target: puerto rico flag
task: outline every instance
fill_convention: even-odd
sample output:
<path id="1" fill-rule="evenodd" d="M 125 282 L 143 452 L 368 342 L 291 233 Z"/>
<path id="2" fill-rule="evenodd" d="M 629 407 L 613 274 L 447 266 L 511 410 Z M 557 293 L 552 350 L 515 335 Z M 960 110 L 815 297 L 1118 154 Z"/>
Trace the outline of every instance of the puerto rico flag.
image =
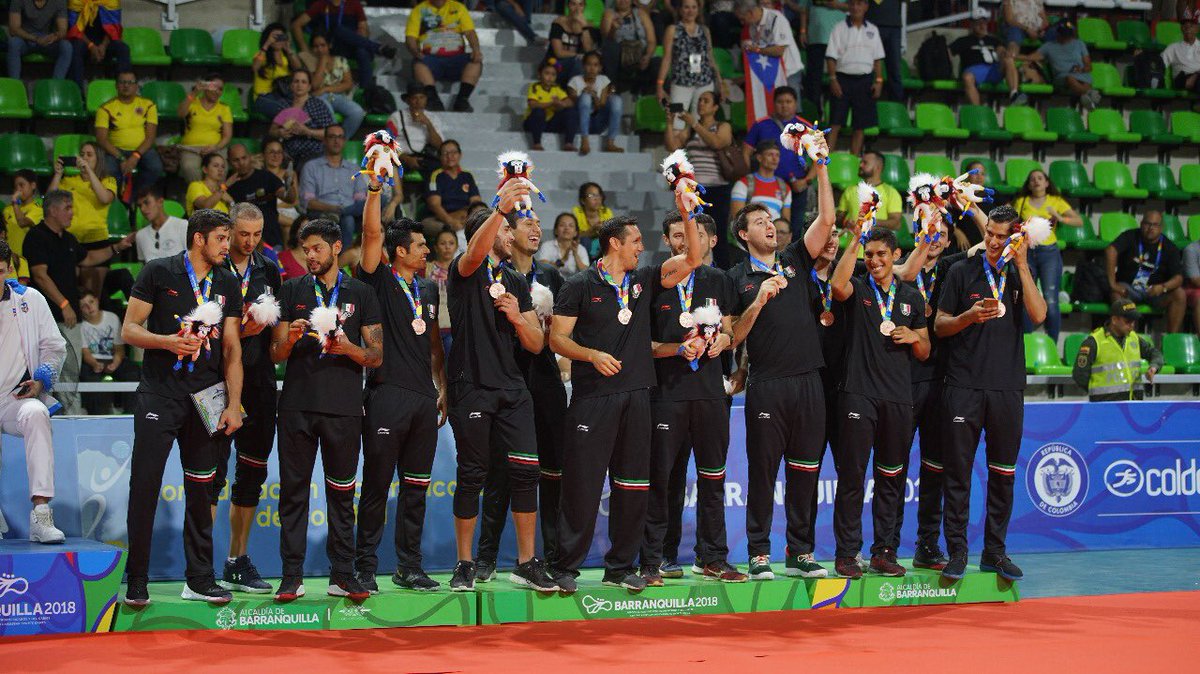
<path id="1" fill-rule="evenodd" d="M 786 76 L 781 57 L 771 57 L 764 54 L 752 54 L 743 50 L 745 81 L 745 92 L 747 123 L 747 128 L 751 127 L 758 121 L 773 115 L 773 93 L 774 87 L 786 85 Z"/>

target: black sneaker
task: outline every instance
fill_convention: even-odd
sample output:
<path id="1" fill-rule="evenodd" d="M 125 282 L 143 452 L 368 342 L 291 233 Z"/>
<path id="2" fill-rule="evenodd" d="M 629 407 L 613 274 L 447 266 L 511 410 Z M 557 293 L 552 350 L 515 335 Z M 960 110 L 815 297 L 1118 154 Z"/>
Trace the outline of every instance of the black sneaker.
<path id="1" fill-rule="evenodd" d="M 440 95 L 432 96 L 427 95 L 427 100 L 426 109 L 432 111 L 439 112 L 445 110 L 444 104 L 440 97 Z"/>
<path id="2" fill-rule="evenodd" d="M 835 573 L 844 578 L 857 579 L 862 577 L 862 569 L 856 557 L 837 557 L 835 560 Z"/>
<path id="3" fill-rule="evenodd" d="M 1005 579 L 1012 582 L 1023 580 L 1023 571 L 1016 565 L 1005 555 L 985 555 L 981 558 L 979 567 L 981 571 L 989 572 L 993 572 Z"/>
<path id="4" fill-rule="evenodd" d="M 604 574 L 602 584 L 606 586 L 617 587 L 621 587 L 634 592 L 641 592 L 647 585 L 646 580 L 640 575 L 630 570 L 606 570 Z"/>
<path id="5" fill-rule="evenodd" d="M 227 590 L 258 594 L 266 594 L 272 591 L 271 585 L 265 582 L 250 559 L 248 555 L 243 555 L 231 560 L 225 561 L 222 580 L 216 583 Z"/>
<path id="6" fill-rule="evenodd" d="M 181 599 L 192 601 L 203 601 L 215 605 L 223 605 L 232 600 L 232 594 L 217 584 L 214 578 L 208 577 L 198 579 L 188 580 L 185 584 L 181 593 Z"/>
<path id="7" fill-rule="evenodd" d="M 457 97 L 453 104 L 453 112 L 463 112 L 470 113 L 474 111 L 468 99 Z"/>
<path id="8" fill-rule="evenodd" d="M 877 574 L 890 577 L 900 577 L 905 575 L 906 569 L 897 563 L 894 551 L 890 550 L 885 550 L 880 553 L 872 555 L 869 567 L 871 571 Z"/>
<path id="9" fill-rule="evenodd" d="M 379 50 L 379 54 L 386 59 L 390 60 L 396 58 L 397 54 L 396 48 L 390 45 L 382 45 Z"/>
<path id="10" fill-rule="evenodd" d="M 476 561 L 475 577 L 475 581 L 481 583 L 488 583 L 495 579 L 496 575 L 496 562 L 493 560 L 485 560 L 481 559 Z"/>
<path id="11" fill-rule="evenodd" d="M 355 573 L 355 577 L 359 583 L 372 595 L 379 594 L 380 590 L 374 573 L 360 571 Z"/>
<path id="12" fill-rule="evenodd" d="M 353 574 L 345 573 L 331 574 L 328 585 L 327 595 L 337 597 L 345 597 L 358 604 L 370 597 L 370 592 Z"/>
<path id="13" fill-rule="evenodd" d="M 275 601 L 280 602 L 289 602 L 304 596 L 305 592 L 303 584 L 303 578 L 298 575 L 293 576 L 284 576 L 281 581 L 280 585 L 275 594 Z"/>
<path id="14" fill-rule="evenodd" d="M 461 560 L 456 565 L 450 583 L 450 590 L 456 592 L 471 592 L 475 591 L 475 580 L 476 568 L 473 562 L 465 560 Z"/>
<path id="15" fill-rule="evenodd" d="M 549 574 L 554 581 L 559 586 L 559 591 L 565 594 L 573 594 L 578 590 L 576 578 L 574 574 L 570 572 L 554 569 L 550 569 Z"/>
<path id="16" fill-rule="evenodd" d="M 131 577 L 128 579 L 124 602 L 128 606 L 138 608 L 146 606 L 151 603 L 148 591 L 148 582 L 146 577 Z"/>
<path id="17" fill-rule="evenodd" d="M 941 571 L 941 575 L 947 579 L 956 581 L 961 579 L 965 576 L 967 563 L 967 554 L 964 552 L 952 554 L 949 560 Z"/>
<path id="18" fill-rule="evenodd" d="M 440 583 L 432 579 L 420 568 L 409 568 L 405 569 L 398 569 L 392 576 L 392 582 L 399 587 L 410 590 L 426 592 L 435 591 L 440 588 Z"/>
<path id="19" fill-rule="evenodd" d="M 674 560 L 663 560 L 659 567 L 659 573 L 662 578 L 673 579 L 683 578 L 683 570 L 680 564 Z M 693 565 L 693 573 L 698 573 L 695 568 Z"/>
<path id="20" fill-rule="evenodd" d="M 647 587 L 664 587 L 664 577 L 661 572 L 659 567 L 649 566 L 642 566 L 639 572 Z"/>
<path id="21" fill-rule="evenodd" d="M 913 567 L 942 571 L 948 562 L 944 554 L 936 545 L 932 546 L 918 544 L 914 552 L 913 563 Z"/>
<path id="22" fill-rule="evenodd" d="M 559 591 L 559 586 L 548 573 L 543 562 L 534 556 L 526 562 L 516 566 L 510 575 L 509 580 L 514 584 L 524 586 L 539 592 L 550 593 Z"/>

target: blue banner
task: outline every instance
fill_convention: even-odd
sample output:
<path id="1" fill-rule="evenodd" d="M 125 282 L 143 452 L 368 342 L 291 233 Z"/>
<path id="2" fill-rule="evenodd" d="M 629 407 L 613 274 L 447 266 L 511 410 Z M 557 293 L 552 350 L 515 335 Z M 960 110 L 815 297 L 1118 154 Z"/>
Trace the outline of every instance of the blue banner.
<path id="1" fill-rule="evenodd" d="M 1026 404 L 1024 435 L 1016 475 L 1013 513 L 1008 539 L 1010 553 L 1200 545 L 1200 401 L 1127 403 L 1033 402 Z M 55 418 L 56 496 L 53 503 L 56 523 L 69 535 L 124 545 L 132 429 L 130 417 Z M 427 569 L 449 569 L 455 560 L 451 499 L 455 486 L 455 448 L 449 425 L 442 428 L 430 486 L 423 549 Z M 161 579 L 182 577 L 183 474 L 176 454 L 169 462 L 160 492 L 153 543 L 152 576 Z M 732 562 L 745 561 L 746 454 L 743 409 L 738 401 L 731 411 L 731 443 L 726 482 L 726 516 Z M 0 506 L 12 529 L 5 537 L 26 537 L 29 507 L 22 440 L 4 436 L 0 477 Z M 278 549 L 278 463 L 273 453 L 248 549 L 258 567 L 267 576 L 281 573 Z M 319 460 L 311 487 L 309 542 L 306 573 L 327 574 L 325 488 Z M 823 560 L 833 557 L 832 499 L 837 483 L 832 460 L 825 460 L 820 474 L 816 555 Z M 969 536 L 972 552 L 980 551 L 987 473 L 981 449 L 975 466 Z M 905 492 L 906 507 L 901 557 L 910 554 L 916 514 L 917 476 L 911 474 Z M 695 528 L 694 466 L 684 511 L 682 561 L 690 561 Z M 219 508 L 214 533 L 217 568 L 228 547 L 228 486 Z M 783 556 L 783 475 L 776 485 L 772 553 L 777 559 Z M 600 565 L 607 547 L 607 486 L 588 565 Z M 380 551 L 381 571 L 394 566 L 391 525 L 398 482 L 393 481 L 388 524 Z M 511 525 L 506 528 L 500 563 L 508 564 L 516 548 Z M 864 539 L 871 544 L 870 503 L 864 510 Z M 911 465 L 917 465 L 915 442 Z"/>

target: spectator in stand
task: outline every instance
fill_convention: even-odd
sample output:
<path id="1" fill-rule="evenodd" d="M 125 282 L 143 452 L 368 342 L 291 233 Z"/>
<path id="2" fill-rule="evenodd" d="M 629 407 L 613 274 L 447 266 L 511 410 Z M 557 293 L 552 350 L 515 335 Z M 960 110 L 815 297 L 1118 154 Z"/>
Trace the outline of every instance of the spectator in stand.
<path id="1" fill-rule="evenodd" d="M 201 160 L 207 154 L 218 153 L 224 156 L 232 136 L 232 113 L 230 107 L 221 100 L 224 84 L 222 76 L 214 72 L 206 75 L 179 104 L 177 114 L 184 122 L 184 132 L 178 144 L 181 150 L 179 171 L 181 176 L 190 183 L 201 178 Z"/>
<path id="2" fill-rule="evenodd" d="M 283 25 L 279 23 L 267 24 L 260 36 L 260 48 L 253 58 L 251 66 L 254 78 L 252 109 L 270 120 L 290 105 L 290 77 L 292 70 L 302 66 L 301 61 L 292 49 Z M 275 83 L 282 78 L 288 78 L 283 86 L 277 87 Z"/>
<path id="3" fill-rule="evenodd" d="M 804 98 L 812 103 L 817 110 L 822 109 L 823 88 L 822 77 L 825 72 L 823 66 L 829 38 L 834 26 L 845 21 L 848 4 L 837 0 L 800 0 L 799 29 L 799 46 L 805 50 L 805 62 L 810 65 L 804 72 L 802 93 Z"/>
<path id="4" fill-rule="evenodd" d="M 73 195 L 73 217 L 67 221 L 70 233 L 87 249 L 107 247 L 109 238 L 107 221 L 109 210 L 116 198 L 117 181 L 107 173 L 106 168 L 99 162 L 100 148 L 96 142 L 88 141 L 81 145 L 75 164 L 79 171 L 78 175 L 64 176 L 65 168 L 61 157 L 55 160 L 52 178 L 47 190 L 65 190 Z"/>
<path id="5" fill-rule="evenodd" d="M 297 45 L 309 44 L 304 35 L 305 28 L 315 20 L 318 27 L 332 42 L 331 51 L 341 57 L 356 59 L 358 68 L 357 79 L 364 87 L 374 85 L 373 65 L 374 57 L 378 54 L 389 60 L 396 57 L 396 48 L 369 39 L 369 29 L 362 5 L 358 0 L 318 0 L 309 3 L 306 10 L 294 18 L 290 26 Z"/>
<path id="6" fill-rule="evenodd" d="M 800 91 L 803 66 L 803 62 L 789 23 L 782 13 L 777 10 L 759 6 L 757 0 L 735 0 L 734 13 L 743 26 L 741 41 L 742 49 L 748 54 L 762 54 L 780 59 L 787 83 L 794 93 Z"/>
<path id="7" fill-rule="evenodd" d="M 569 86 L 569 82 L 583 72 L 583 56 L 592 52 L 600 45 L 598 28 L 591 26 L 584 15 L 586 0 L 567 0 L 567 15 L 556 17 L 551 24 L 547 60 L 553 57 L 555 65 L 559 68 L 558 82 L 563 86 Z"/>
<path id="8" fill-rule="evenodd" d="M 128 360 L 124 343 L 121 337 L 121 322 L 114 313 L 102 310 L 98 299 L 93 293 L 87 292 L 80 297 L 81 320 L 82 365 L 79 378 L 79 382 L 134 382 L 139 380 L 140 370 L 137 365 Z M 113 415 L 114 394 L 110 392 L 82 393 L 83 405 L 89 415 Z M 133 396 L 127 393 L 120 394 L 122 412 L 133 413 Z"/>
<path id="9" fill-rule="evenodd" d="M 902 20 L 901 0 L 872 0 L 867 2 L 866 20 L 878 30 L 885 56 L 886 80 L 884 90 L 890 100 L 904 102 L 901 70 L 903 25 Z"/>
<path id="10" fill-rule="evenodd" d="M 1181 329 L 1187 304 L 1187 295 L 1183 289 L 1183 268 L 1179 248 L 1162 234 L 1163 220 L 1161 211 L 1147 209 L 1143 216 L 1139 229 L 1124 231 L 1105 250 L 1106 268 L 1113 303 L 1124 298 L 1140 304 L 1147 304 L 1166 313 L 1166 332 L 1175 333 Z"/>
<path id="11" fill-rule="evenodd" d="M 606 194 L 598 183 L 592 182 L 585 182 L 578 188 L 578 204 L 572 209 L 579 231 L 579 240 L 593 259 L 598 256 L 599 246 L 595 238 L 603 222 L 615 216 L 613 210 L 606 205 Z"/>
<path id="12" fill-rule="evenodd" d="M 1023 58 L 1033 62 L 1044 62 L 1049 66 L 1052 81 L 1056 86 L 1065 87 L 1070 94 L 1079 97 L 1081 103 L 1090 110 L 1097 106 L 1101 98 L 1100 92 L 1092 88 L 1091 61 L 1086 45 L 1076 37 L 1075 25 L 1071 21 L 1063 19 L 1055 27 L 1055 39 L 1042 44 L 1037 51 Z"/>
<path id="13" fill-rule="evenodd" d="M 567 84 L 567 92 L 574 102 L 577 109 L 578 128 L 581 138 L 579 150 L 581 155 L 587 155 L 591 152 L 589 136 L 592 132 L 606 134 L 602 148 L 603 152 L 618 153 L 625 152 L 614 141 L 619 132 L 623 113 L 623 100 L 608 77 L 601 72 L 602 65 L 600 55 L 595 52 L 589 52 L 584 58 L 584 69 L 582 75 L 577 75 Z"/>
<path id="14" fill-rule="evenodd" d="M 443 142 L 439 150 L 441 165 L 430 177 L 426 203 L 432 215 L 423 222 L 426 231 L 432 236 L 441 231 L 443 225 L 449 225 L 459 240 L 459 249 L 466 250 L 466 238 L 463 230 L 471 205 L 484 203 L 472 174 L 462 169 L 460 164 L 462 151 L 458 142 L 451 139 Z"/>
<path id="15" fill-rule="evenodd" d="M 137 196 L 136 204 L 147 224 L 136 231 L 135 238 L 138 259 L 144 262 L 177 254 L 187 248 L 187 231 L 188 221 L 180 217 L 168 215 L 164 209 L 164 199 L 161 188 L 158 184 L 145 187 Z"/>
<path id="16" fill-rule="evenodd" d="M 12 203 L 3 209 L 3 219 L 7 242 L 13 252 L 19 256 L 23 255 L 23 243 L 27 232 L 41 220 L 43 212 L 41 199 L 37 193 L 37 176 L 31 169 L 20 169 L 13 174 L 13 194 Z"/>
<path id="17" fill-rule="evenodd" d="M 120 0 L 68 0 L 67 37 L 72 42 L 72 64 L 70 76 L 79 86 L 82 92 L 86 91 L 84 83 L 85 62 L 89 61 L 96 64 L 115 63 L 118 78 L 131 68 L 129 47 L 121 40 L 122 32 Z"/>
<path id="18" fill-rule="evenodd" d="M 1198 22 L 1200 18 L 1200 8 L 1194 12 L 1186 12 L 1182 23 L 1183 40 L 1170 44 L 1163 50 L 1161 57 L 1166 67 L 1170 67 L 1174 78 L 1173 83 L 1174 89 L 1200 93 L 1200 44 L 1197 40 Z"/>
<path id="19" fill-rule="evenodd" d="M 705 4 L 708 12 L 703 11 L 706 7 L 702 7 L 702 14 L 707 14 L 707 25 L 711 27 L 713 42 L 713 47 L 721 49 L 735 49 L 739 47 L 742 28 L 734 12 L 734 0 L 713 0 Z M 740 53 L 736 55 L 737 59 L 741 57 Z"/>
<path id="20" fill-rule="evenodd" d="M 765 205 L 770 212 L 772 219 L 782 218 L 790 221 L 792 201 L 791 190 L 785 181 L 775 175 L 775 171 L 780 161 L 780 152 L 776 143 L 769 140 L 761 140 L 755 148 L 755 155 L 759 170 L 744 177 L 734 184 L 731 195 L 730 220 L 735 219 L 740 211 L 748 204 L 757 203 Z"/>
<path id="21" fill-rule="evenodd" d="M 73 48 L 68 38 L 67 7 L 66 0 L 14 0 L 10 1 L 8 27 L 9 31 L 7 61 L 8 78 L 21 79 L 22 58 L 29 53 L 41 54 L 53 60 L 53 79 L 66 79 L 72 64 Z"/>
<path id="22" fill-rule="evenodd" d="M 280 180 L 284 187 L 284 195 L 277 200 L 277 208 L 281 233 L 281 240 L 285 241 L 289 239 L 289 232 L 295 221 L 300 215 L 297 209 L 299 192 L 297 175 L 288 162 L 282 142 L 276 139 L 268 139 L 263 144 L 263 161 L 264 169 Z"/>
<path id="23" fill-rule="evenodd" d="M 792 202 L 791 219 L 795 227 L 803 227 L 807 224 L 803 221 L 806 204 L 806 195 L 810 181 L 798 155 L 789 148 L 783 147 L 779 140 L 779 135 L 787 124 L 798 120 L 797 111 L 798 100 L 796 91 L 786 86 L 776 87 L 773 93 L 773 116 L 760 120 L 753 125 L 745 137 L 742 149 L 747 166 L 752 166 L 751 161 L 755 149 L 761 142 L 769 140 L 774 142 L 780 153 L 779 165 L 775 172 L 776 176 L 784 180 L 789 186 L 792 192 Z"/>
<path id="24" fill-rule="evenodd" d="M 424 0 L 411 10 L 407 24 L 405 44 L 413 58 L 413 71 L 415 79 L 424 86 L 430 110 L 441 111 L 445 109 L 435 86 L 436 81 L 459 82 L 459 89 L 452 108 L 455 112 L 473 112 L 469 98 L 479 80 L 482 70 L 482 53 L 474 24 L 466 7 L 456 0 Z M 470 53 L 466 52 L 466 45 L 470 45 Z"/>
<path id="25" fill-rule="evenodd" d="M 1193 320 L 1193 331 L 1200 336 L 1200 241 L 1193 241 L 1183 250 L 1185 283 L 1185 291 L 1188 306 L 1191 308 Z"/>
<path id="26" fill-rule="evenodd" d="M 948 209 L 952 222 L 949 227 L 953 240 L 944 251 L 950 254 L 961 251 L 966 251 L 975 245 L 981 243 L 985 235 L 988 218 L 984 208 L 976 207 L 969 209 L 969 213 L 962 211 L 955 204 L 950 204 Z M 987 177 L 985 165 L 979 161 L 973 161 L 965 167 L 967 172 L 971 172 L 967 180 L 971 183 L 982 186 L 986 184 Z"/>
<path id="27" fill-rule="evenodd" d="M 515 28 L 530 46 L 547 44 L 545 40 L 537 36 L 531 25 L 531 19 L 535 10 L 535 0 L 488 0 L 483 0 L 488 9 L 499 15 Z"/>
<path id="28" fill-rule="evenodd" d="M 307 274 L 307 267 L 306 256 L 299 238 L 299 230 L 308 219 L 308 215 L 300 214 L 293 222 L 290 228 L 285 250 L 279 254 L 279 262 L 281 270 L 281 276 L 283 280 L 302 277 Z"/>
<path id="29" fill-rule="evenodd" d="M 327 129 L 336 123 L 328 105 L 319 99 L 311 96 L 311 75 L 307 70 L 296 69 L 291 76 L 292 106 L 275 117 L 271 124 L 269 132 L 271 137 L 281 139 L 288 154 L 296 165 L 302 169 L 304 163 L 320 155 L 322 150 L 322 144 L 327 135 Z M 298 120 L 308 118 L 302 123 Z M 289 117 L 285 121 L 280 117 Z M 344 134 L 339 126 L 339 133 Z"/>
<path id="30" fill-rule="evenodd" d="M 1004 0 L 1002 7 L 1004 27 L 1003 31 L 1009 52 L 1014 55 L 1019 54 L 1022 42 L 1027 38 L 1033 40 L 1054 39 L 1047 33 L 1050 26 L 1046 13 L 1043 0 Z"/>
<path id="31" fill-rule="evenodd" d="M 849 0 L 849 19 L 834 26 L 826 52 L 826 66 L 830 79 L 830 93 L 832 97 L 830 112 L 831 132 L 827 140 L 830 151 L 836 151 L 841 127 L 847 123 L 847 114 L 852 112 L 853 131 L 850 152 L 858 156 L 862 149 L 864 129 L 877 125 L 876 100 L 880 97 L 884 82 L 882 66 L 885 52 L 878 28 L 866 20 L 867 0 Z"/>
<path id="32" fill-rule="evenodd" d="M 648 90 L 658 68 L 653 56 L 657 43 L 651 19 L 647 11 L 632 0 L 614 0 L 613 8 L 605 10 L 600 29 L 605 73 L 615 74 L 614 82 L 619 92 L 630 92 L 636 95 Z"/>
<path id="33" fill-rule="evenodd" d="M 30 281 L 30 274 L 27 261 L 10 248 L 12 258 L 5 274 L 0 274 L 0 283 L 11 280 L 28 285 Z M 0 228 L 0 242 L 7 246 L 8 238 L 8 232 L 5 228 Z"/>
<path id="34" fill-rule="evenodd" d="M 442 340 L 444 352 L 448 354 L 452 343 L 450 316 L 447 291 L 450 268 L 459 249 L 458 239 L 454 231 L 446 226 L 437 234 L 432 251 L 433 257 L 427 263 L 426 278 L 437 285 L 439 296 L 439 302 L 438 306 L 443 308 L 438 312 L 438 326 L 439 334 Z"/>
<path id="35" fill-rule="evenodd" d="M 115 176 L 122 182 L 137 168 L 137 173 L 134 177 L 133 191 L 158 180 L 163 174 L 162 161 L 154 147 L 158 126 L 158 110 L 152 101 L 139 95 L 138 81 L 132 70 L 125 69 L 118 72 L 116 82 L 118 95 L 101 105 L 97 112 L 94 125 L 96 139 L 103 151 L 108 174 Z"/>
<path id="36" fill-rule="evenodd" d="M 780 218 L 773 221 L 776 228 L 776 245 L 777 249 L 785 249 L 792 241 L 793 237 L 791 227 L 791 223 L 787 220 Z"/>
<path id="37" fill-rule="evenodd" d="M 720 100 L 717 93 L 705 90 L 698 98 L 695 116 L 685 110 L 677 116 L 683 121 L 683 129 L 675 130 L 676 114 L 668 112 L 668 123 L 665 132 L 665 145 L 669 153 L 684 147 L 695 170 L 696 180 L 706 188 L 705 199 L 713 205 L 704 211 L 712 216 L 716 224 L 718 234 L 714 255 L 719 267 L 728 268 L 730 261 L 726 235 L 729 221 L 732 185 L 722 175 L 717 153 L 734 142 L 731 124 L 716 119 Z"/>
<path id="38" fill-rule="evenodd" d="M 423 86 L 415 82 L 410 82 L 406 91 L 400 98 L 408 107 L 407 111 L 400 109 L 390 115 L 387 121 L 387 128 L 393 137 L 401 140 L 402 146 L 406 151 L 401 154 L 401 161 L 406 171 L 417 171 L 426 175 L 431 174 L 439 165 L 438 151 L 443 141 L 439 128 L 439 119 L 426 109 L 428 99 Z"/>
<path id="39" fill-rule="evenodd" d="M 366 114 L 363 108 L 352 99 L 355 81 L 351 74 L 350 65 L 346 58 L 332 53 L 329 38 L 324 33 L 315 31 L 310 39 L 310 51 L 301 54 L 300 58 L 306 68 L 311 72 L 314 84 L 311 95 L 325 102 L 333 112 L 343 115 L 342 123 L 349 138 L 354 136 L 361 126 Z"/>
<path id="40" fill-rule="evenodd" d="M 960 58 L 961 77 L 968 100 L 972 105 L 979 105 L 981 101 L 978 85 L 1006 82 L 1009 88 L 1009 104 L 1024 105 L 1028 98 L 1019 91 L 1020 80 L 1015 61 L 999 39 L 989 33 L 990 11 L 978 6 L 972 16 L 969 33 L 950 44 L 950 51 Z"/>
<path id="41" fill-rule="evenodd" d="M 573 152 L 577 150 L 573 143 L 577 130 L 579 118 L 577 112 L 567 110 L 574 106 L 574 102 L 564 89 L 557 84 L 557 69 L 553 63 L 543 61 L 538 70 L 538 80 L 529 84 L 526 93 L 527 106 L 523 122 L 523 130 L 531 135 L 531 151 L 543 151 L 542 136 L 545 131 L 562 133 L 563 138 L 562 152 Z"/>
<path id="42" fill-rule="evenodd" d="M 663 44 L 664 35 L 666 27 L 678 20 L 680 14 L 677 10 L 678 0 L 635 0 L 636 4 L 647 13 L 650 18 L 658 44 Z"/>
<path id="43" fill-rule="evenodd" d="M 712 91 L 724 96 L 725 86 L 718 71 L 713 54 L 711 36 L 708 27 L 699 23 L 699 0 L 681 0 L 679 8 L 679 22 L 665 28 L 663 42 L 664 52 L 658 72 L 657 95 L 659 100 L 667 99 L 671 104 L 682 104 L 688 112 L 696 112 L 698 98 L 703 92 Z M 670 96 L 663 87 L 670 71 Z"/>
<path id="44" fill-rule="evenodd" d="M 861 156 L 858 168 L 858 178 L 874 187 L 881 200 L 876 213 L 877 225 L 895 231 L 899 229 L 902 221 L 901 216 L 904 209 L 904 200 L 896 189 L 882 180 L 883 156 L 875 151 L 867 151 Z M 841 224 L 844 229 L 853 229 L 860 207 L 856 186 L 852 185 L 842 192 L 836 208 L 836 222 Z"/>
<path id="45" fill-rule="evenodd" d="M 1153 384 L 1155 375 L 1163 367 L 1163 356 L 1153 343 L 1135 331 L 1140 315 L 1136 304 L 1128 299 L 1112 303 L 1108 322 L 1091 333 L 1081 342 L 1073 368 L 1072 378 L 1077 385 L 1088 391 L 1090 402 L 1144 400 L 1142 360 L 1147 361 L 1148 365 L 1144 372 L 1146 382 Z"/>
<path id="46" fill-rule="evenodd" d="M 540 261 L 555 266 L 565 277 L 587 268 L 590 264 L 588 253 L 579 240 L 579 229 L 575 216 L 564 211 L 556 217 L 553 229 L 553 238 L 542 243 L 535 257 Z"/>
<path id="47" fill-rule="evenodd" d="M 227 171 L 227 161 L 218 154 L 212 153 L 204 156 L 202 160 L 202 179 L 189 184 L 185 201 L 186 212 L 190 216 L 195 211 L 201 209 L 215 209 L 227 214 L 235 201 L 228 191 L 226 183 Z"/>
<path id="48" fill-rule="evenodd" d="M 235 202 L 251 203 L 257 207 L 262 214 L 263 222 L 262 240 L 270 247 L 280 246 L 283 242 L 282 233 L 279 225 L 278 202 L 288 194 L 282 180 L 270 171 L 256 168 L 252 157 L 245 147 L 239 143 L 231 146 L 229 150 L 229 164 L 233 169 L 233 175 L 229 178 L 227 192 Z"/>
<path id="49" fill-rule="evenodd" d="M 306 164 L 301 171 L 300 188 L 301 199 L 310 218 L 324 217 L 339 223 L 343 246 L 349 248 L 353 242 L 361 220 L 363 202 L 366 197 L 366 181 L 353 179 L 359 174 L 359 167 L 343 158 L 343 151 L 346 140 L 344 129 L 334 123 L 325 129 L 323 148 L 323 156 Z"/>
<path id="50" fill-rule="evenodd" d="M 1012 205 L 1023 222 L 1034 216 L 1045 218 L 1051 222 L 1052 234 L 1042 245 L 1028 248 L 1028 264 L 1033 278 L 1040 286 L 1047 305 L 1047 316 L 1044 322 L 1045 332 L 1057 342 L 1061 326 L 1061 315 L 1059 307 L 1059 290 L 1063 269 L 1062 253 L 1057 245 L 1056 229 L 1060 224 L 1075 227 L 1083 226 L 1083 219 L 1062 196 L 1061 192 L 1041 169 L 1036 169 L 1030 172 Z M 1032 332 L 1034 325 L 1026 322 L 1026 332 Z"/>

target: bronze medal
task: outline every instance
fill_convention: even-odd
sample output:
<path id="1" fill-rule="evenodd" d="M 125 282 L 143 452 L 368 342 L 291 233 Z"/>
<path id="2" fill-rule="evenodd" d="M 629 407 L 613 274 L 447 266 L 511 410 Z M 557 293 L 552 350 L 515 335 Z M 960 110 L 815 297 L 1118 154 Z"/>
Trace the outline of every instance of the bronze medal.
<path id="1" fill-rule="evenodd" d="M 830 327 L 834 324 L 835 320 L 834 314 L 830 311 L 826 310 L 821 313 L 819 317 L 819 320 L 822 325 L 826 327 Z"/>

